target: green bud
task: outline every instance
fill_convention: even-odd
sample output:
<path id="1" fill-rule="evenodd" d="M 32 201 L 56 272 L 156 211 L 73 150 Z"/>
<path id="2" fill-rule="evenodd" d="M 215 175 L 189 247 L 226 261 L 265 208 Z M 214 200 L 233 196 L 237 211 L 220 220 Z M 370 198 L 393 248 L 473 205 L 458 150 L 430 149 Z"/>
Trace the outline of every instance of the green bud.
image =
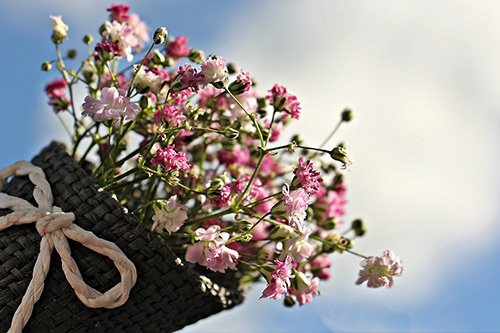
<path id="1" fill-rule="evenodd" d="M 148 96 L 144 95 L 140 98 L 139 105 L 141 108 L 142 109 L 146 109 L 150 107 L 151 106 L 150 99 Z"/>
<path id="2" fill-rule="evenodd" d="M 236 139 L 239 135 L 239 131 L 238 131 L 235 129 L 231 128 L 227 128 L 224 132 L 224 135 L 226 139 L 232 140 Z"/>
<path id="3" fill-rule="evenodd" d="M 284 302 L 285 307 L 293 307 L 296 303 L 296 297 L 293 295 L 289 295 L 285 297 Z"/>
<path id="4" fill-rule="evenodd" d="M 338 220 L 336 217 L 333 217 L 326 219 L 321 226 L 322 228 L 327 230 L 331 230 L 336 228 L 338 224 Z"/>
<path id="5" fill-rule="evenodd" d="M 83 41 L 85 44 L 89 44 L 93 42 L 93 38 L 92 35 L 88 34 L 87 34 L 83 37 Z"/>
<path id="6" fill-rule="evenodd" d="M 274 241 L 279 242 L 284 241 L 292 237 L 295 233 L 294 229 L 287 225 L 283 224 L 281 225 L 275 226 L 271 232 L 270 231 L 269 238 Z"/>
<path id="7" fill-rule="evenodd" d="M 238 230 L 242 232 L 245 232 L 249 230 L 253 227 L 253 223 L 249 221 L 245 220 L 243 220 L 238 223 Z"/>
<path id="8" fill-rule="evenodd" d="M 223 149 L 229 151 L 233 151 L 236 144 L 237 143 L 233 140 L 226 140 L 226 139 L 222 141 L 222 145 Z"/>
<path id="9" fill-rule="evenodd" d="M 205 57 L 205 53 L 201 50 L 195 49 L 191 49 L 188 55 L 188 59 L 193 62 L 199 64 L 204 61 Z"/>
<path id="10" fill-rule="evenodd" d="M 222 89 L 228 85 L 229 81 L 229 77 L 225 76 L 227 77 L 222 81 L 212 82 L 212 84 L 215 88 L 220 89 Z"/>
<path id="11" fill-rule="evenodd" d="M 299 134 L 295 134 L 291 139 L 291 141 L 294 141 L 297 145 L 301 145 L 303 143 L 303 139 L 301 135 Z"/>
<path id="12" fill-rule="evenodd" d="M 257 98 L 257 113 L 262 117 L 264 117 L 268 114 L 268 110 L 267 109 L 269 104 L 268 103 L 267 99 L 264 97 L 260 98 Z"/>
<path id="13" fill-rule="evenodd" d="M 340 242 L 340 237 L 339 235 L 335 233 L 331 233 L 325 238 L 325 242 L 326 241 L 333 244 L 333 245 L 325 244 L 322 245 L 323 251 L 323 252 L 327 253 L 331 253 L 335 251 L 337 248 L 338 247 L 334 245 Z"/>
<path id="14" fill-rule="evenodd" d="M 165 56 L 158 50 L 157 49 L 152 52 L 152 59 L 153 63 L 158 65 L 162 64 L 165 60 Z"/>
<path id="15" fill-rule="evenodd" d="M 342 112 L 341 117 L 342 121 L 347 122 L 351 121 L 352 120 L 354 116 L 354 112 L 351 110 L 347 108 Z"/>
<path id="16" fill-rule="evenodd" d="M 91 70 L 84 70 L 83 73 L 83 75 L 87 83 L 90 83 L 94 81 L 96 77 L 96 74 Z"/>
<path id="17" fill-rule="evenodd" d="M 77 54 L 77 51 L 74 49 L 70 49 L 69 51 L 68 49 L 67 56 L 69 59 L 73 59 L 76 58 Z"/>
<path id="18" fill-rule="evenodd" d="M 157 28 L 155 32 L 154 31 L 153 40 L 154 44 L 158 45 L 163 44 L 166 40 L 168 36 L 168 32 L 167 28 L 163 27 L 159 27 L 161 28 Z"/>
<path id="19" fill-rule="evenodd" d="M 213 189 L 220 190 L 225 184 L 224 180 L 223 180 L 219 178 L 215 178 L 214 180 L 213 178 L 210 184 L 210 188 Z"/>
<path id="20" fill-rule="evenodd" d="M 103 34 L 106 30 L 107 32 L 107 28 L 105 24 L 103 24 L 99 27 L 99 31 L 98 29 L 100 35 L 103 36 Z"/>
<path id="21" fill-rule="evenodd" d="M 353 247 L 354 245 L 354 241 L 350 239 L 343 237 L 341 237 L 340 241 L 340 245 L 347 249 L 349 249 Z"/>
<path id="22" fill-rule="evenodd" d="M 218 122 L 221 127 L 222 128 L 226 128 L 230 126 L 233 122 L 232 122 L 231 118 L 230 118 L 226 116 L 221 116 Z"/>
<path id="23" fill-rule="evenodd" d="M 357 219 L 353 221 L 351 226 L 357 236 L 363 236 L 366 232 L 366 228 L 363 220 L 361 219 Z"/>
<path id="24" fill-rule="evenodd" d="M 234 74 L 240 72 L 240 70 L 238 66 L 236 64 L 232 63 L 228 63 L 227 65 L 228 73 L 230 74 Z"/>
<path id="25" fill-rule="evenodd" d="M 52 67 L 52 64 L 51 63 L 46 61 L 46 62 L 43 63 L 41 67 L 42 71 L 50 71 Z"/>
<path id="26" fill-rule="evenodd" d="M 335 147 L 330 153 L 331 158 L 342 163 L 344 168 L 348 167 L 353 164 L 353 160 L 350 157 L 347 152 L 347 150 L 344 146 L 340 145 L 342 146 Z"/>

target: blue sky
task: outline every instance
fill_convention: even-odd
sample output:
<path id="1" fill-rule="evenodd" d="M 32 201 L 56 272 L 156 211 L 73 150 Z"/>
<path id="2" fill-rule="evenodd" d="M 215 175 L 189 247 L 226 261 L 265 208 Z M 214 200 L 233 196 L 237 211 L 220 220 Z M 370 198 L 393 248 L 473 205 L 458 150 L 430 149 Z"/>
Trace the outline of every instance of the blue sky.
<path id="1" fill-rule="evenodd" d="M 341 332 L 452 332 L 499 331 L 500 290 L 496 282 L 500 272 L 499 221 L 500 175 L 500 5 L 494 2 L 438 1 L 312 1 L 278 0 L 270 2 L 260 0 L 249 2 L 223 1 L 148 1 L 124 1 L 153 28 L 166 25 L 171 35 L 184 35 L 190 38 L 190 45 L 233 61 L 257 78 L 263 92 L 277 83 L 287 86 L 302 102 L 302 119 L 294 125 L 312 146 L 319 144 L 334 124 L 341 110 L 348 105 L 356 112 L 356 119 L 341 129 L 334 140 L 349 142 L 355 163 L 347 176 L 349 202 L 347 220 L 363 215 L 369 226 L 368 235 L 356 243 L 357 250 L 368 255 L 378 255 L 389 248 L 403 259 L 404 273 L 390 290 L 372 290 L 354 285 L 360 260 L 345 255 L 333 257 L 332 279 L 321 285 L 323 294 L 308 305 L 289 309 L 271 300 L 258 300 L 264 284 L 256 285 L 243 305 L 192 325 L 185 332 L 227 331 L 252 332 L 328 331 Z M 61 15 L 70 28 L 64 47 L 82 49 L 81 37 L 87 33 L 95 34 L 111 2 L 94 0 L 77 2 L 49 0 L 32 1 L 20 0 L 1 3 L 0 10 L 1 61 L 3 82 L 1 91 L 2 117 L 0 124 L 0 168 L 22 159 L 29 159 L 53 139 L 66 140 L 65 134 L 46 102 L 43 90 L 45 84 L 56 76 L 56 72 L 42 73 L 39 66 L 54 56 L 49 15 Z"/>

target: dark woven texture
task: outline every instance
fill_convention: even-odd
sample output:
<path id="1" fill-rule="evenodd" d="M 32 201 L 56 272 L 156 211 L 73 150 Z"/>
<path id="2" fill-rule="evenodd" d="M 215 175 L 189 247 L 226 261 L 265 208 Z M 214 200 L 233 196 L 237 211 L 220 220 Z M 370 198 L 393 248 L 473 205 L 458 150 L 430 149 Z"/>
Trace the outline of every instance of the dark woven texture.
<path id="1" fill-rule="evenodd" d="M 117 244 L 137 268 L 138 279 L 125 305 L 115 309 L 89 309 L 76 296 L 63 274 L 58 254 L 54 251 L 49 272 L 41 298 L 35 305 L 33 313 L 24 331 L 33 332 L 167 332 L 176 330 L 223 310 L 230 308 L 242 302 L 243 298 L 241 290 L 229 290 L 216 284 L 184 265 L 161 240 L 149 231 L 135 218 L 125 213 L 123 208 L 107 192 L 100 190 L 96 183 L 65 153 L 64 145 L 53 143 L 31 162 L 43 169 L 52 188 L 55 204 L 67 212 L 75 212 L 76 224 L 102 238 Z M 13 226 L 0 232 L 0 332 L 6 332 L 16 309 L 20 303 L 29 283 L 36 258 L 39 252 L 40 237 L 33 224 L 24 226 Z M 79 243 L 70 241 L 72 255 L 78 264 L 84 279 L 89 285 L 103 293 L 120 281 L 119 274 L 111 260 L 87 249 Z M 27 177 L 15 177 L 4 187 L 3 192 L 23 198 L 33 203 L 33 186 Z M 9 210 L 0 210 L 0 216 L 7 214 Z"/>

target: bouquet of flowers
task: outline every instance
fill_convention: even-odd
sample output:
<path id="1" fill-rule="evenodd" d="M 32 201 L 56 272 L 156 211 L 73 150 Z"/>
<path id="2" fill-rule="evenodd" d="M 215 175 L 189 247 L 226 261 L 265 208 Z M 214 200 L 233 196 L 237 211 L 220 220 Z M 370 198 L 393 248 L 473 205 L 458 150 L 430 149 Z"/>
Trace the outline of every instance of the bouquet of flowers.
<path id="1" fill-rule="evenodd" d="M 90 35 L 83 37 L 89 51 L 73 70 L 65 64 L 78 56 L 71 48 L 64 56 L 60 46 L 67 38 L 68 28 L 60 17 L 51 17 L 57 58 L 43 64 L 41 69 L 48 71 L 55 66 L 61 77 L 45 86 L 49 102 L 57 116 L 68 113 L 71 117 L 60 117 L 72 140 L 71 156 L 90 172 L 99 185 L 166 243 L 180 259 L 214 280 L 244 286 L 264 278 L 267 284 L 260 298 L 283 299 L 286 306 L 307 304 L 319 293 L 320 281 L 329 279 L 330 254 L 347 252 L 363 258 L 357 285 L 367 281 L 368 287 L 393 287 L 393 277 L 402 274 L 402 265 L 391 250 L 378 257 L 367 257 L 353 251 L 354 239 L 365 234 L 366 228 L 362 218 L 347 224 L 344 218 L 347 190 L 344 172 L 353 162 L 344 143 L 327 149 L 323 148 L 342 123 L 351 121 L 354 113 L 347 108 L 340 113 L 339 122 L 320 147 L 306 146 L 298 133 L 288 142 L 279 136 L 287 125 L 302 116 L 299 100 L 283 86 L 276 84 L 265 92 L 259 92 L 256 79 L 219 55 L 205 55 L 203 51 L 191 47 L 184 36 L 170 37 L 165 27 L 158 28 L 150 36 L 148 27 L 125 5 L 112 5 L 108 10 L 111 17 L 100 27 L 98 41 Z M 74 92 L 77 86 L 84 86 L 87 94 L 84 100 L 76 100 Z M 71 119 L 73 124 L 66 124 L 64 119 Z"/>

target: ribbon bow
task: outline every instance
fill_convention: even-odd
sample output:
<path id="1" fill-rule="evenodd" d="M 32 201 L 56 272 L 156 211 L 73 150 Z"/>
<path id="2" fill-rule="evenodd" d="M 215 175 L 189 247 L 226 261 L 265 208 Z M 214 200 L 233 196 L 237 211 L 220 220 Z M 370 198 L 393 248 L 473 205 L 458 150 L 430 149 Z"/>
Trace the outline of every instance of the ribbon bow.
<path id="1" fill-rule="evenodd" d="M 51 188 L 45 177 L 43 170 L 25 161 L 20 161 L 0 171 L 0 188 L 4 185 L 7 179 L 12 175 L 23 176 L 28 175 L 30 180 L 35 186 L 33 195 L 35 200 L 38 204 L 38 208 L 27 201 L 4 193 L 0 193 L 0 209 L 11 209 L 13 212 L 5 216 L 0 217 L 0 231 L 5 229 L 12 225 L 19 225 L 36 222 L 36 228 L 42 238 L 40 244 L 40 252 L 35 263 L 32 279 L 24 296 L 14 315 L 9 332 L 20 332 L 29 320 L 35 303 L 39 300 L 44 286 L 44 282 L 49 270 L 51 254 L 54 247 L 61 257 L 62 268 L 69 283 L 75 291 L 76 296 L 88 307 L 95 308 L 101 307 L 108 308 L 119 307 L 127 301 L 131 289 L 137 281 L 137 275 L 135 266 L 125 255 L 116 244 L 99 238 L 92 233 L 81 228 L 73 223 L 76 216 L 72 213 L 65 213 L 59 207 L 53 206 L 53 198 Z M 86 247 L 111 259 L 120 273 L 121 281 L 103 294 L 86 284 L 83 280 L 78 267 L 71 254 L 67 238 L 79 242 Z"/>

